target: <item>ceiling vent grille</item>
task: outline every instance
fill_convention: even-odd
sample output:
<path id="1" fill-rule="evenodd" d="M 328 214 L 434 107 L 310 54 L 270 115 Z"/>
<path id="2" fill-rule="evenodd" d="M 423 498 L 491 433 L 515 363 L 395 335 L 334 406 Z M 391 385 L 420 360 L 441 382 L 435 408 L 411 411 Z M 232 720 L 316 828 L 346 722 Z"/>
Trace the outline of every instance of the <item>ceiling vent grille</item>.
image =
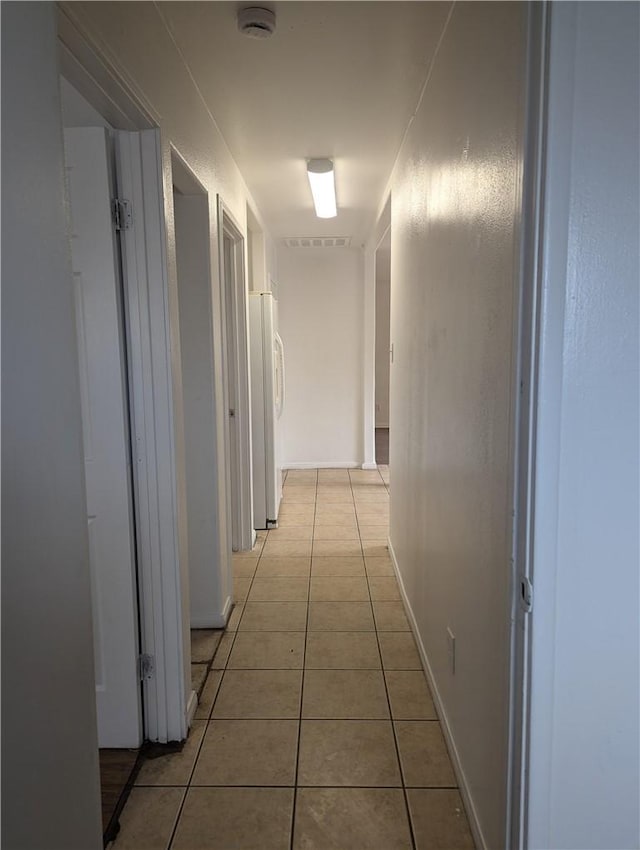
<path id="1" fill-rule="evenodd" d="M 289 237 L 282 240 L 285 247 L 292 248 L 346 248 L 350 247 L 351 241 L 351 237 Z"/>

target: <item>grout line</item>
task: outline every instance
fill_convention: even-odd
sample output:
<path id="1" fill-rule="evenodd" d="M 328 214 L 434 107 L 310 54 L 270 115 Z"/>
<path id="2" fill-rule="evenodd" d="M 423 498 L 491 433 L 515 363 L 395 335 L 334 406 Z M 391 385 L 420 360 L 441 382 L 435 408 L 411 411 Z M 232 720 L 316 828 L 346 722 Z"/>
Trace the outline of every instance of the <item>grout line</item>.
<path id="1" fill-rule="evenodd" d="M 306 656 L 309 619 L 311 588 L 311 569 L 312 559 L 310 561 L 310 570 L 308 586 L 306 616 L 302 662 L 302 668 L 297 741 L 293 796 L 293 802 L 291 815 L 290 838 L 290 850 L 294 849 L 294 841 L 295 821 L 297 802 L 298 780 L 301 734 L 304 692 L 304 686 L 306 667 Z M 312 533 L 312 542 L 311 559 L 313 556 L 313 544 L 315 529 L 317 505 L 318 485 L 318 469 L 315 472 L 315 488 L 314 513 Z"/>
<path id="2" fill-rule="evenodd" d="M 375 618 L 375 610 L 373 610 L 375 633 L 383 671 L 382 675 L 389 713 L 389 718 L 393 736 L 397 762 L 403 794 L 408 825 L 411 838 L 412 846 L 415 850 L 417 846 L 410 813 L 408 798 L 400 757 L 400 753 L 394 719 L 388 690 L 387 683 L 383 661 L 378 628 Z M 371 597 L 371 592 L 368 573 L 366 573 L 366 579 L 370 597 Z M 373 601 L 371 598 L 372 610 L 373 608 Z M 360 524 L 358 519 L 358 528 L 360 528 Z M 363 558 L 364 556 L 364 547 L 363 549 Z"/>

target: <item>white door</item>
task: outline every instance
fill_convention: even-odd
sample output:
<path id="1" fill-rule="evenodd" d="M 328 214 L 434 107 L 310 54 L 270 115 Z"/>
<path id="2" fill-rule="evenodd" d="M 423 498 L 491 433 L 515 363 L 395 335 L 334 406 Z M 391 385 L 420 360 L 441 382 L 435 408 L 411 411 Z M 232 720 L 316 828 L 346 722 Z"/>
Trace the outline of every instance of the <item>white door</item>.
<path id="1" fill-rule="evenodd" d="M 99 747 L 112 748 L 138 747 L 142 740 L 141 695 L 138 671 L 138 632 L 127 401 L 119 263 L 111 212 L 113 179 L 108 136 L 103 128 L 65 129 L 65 151 L 70 209 L 71 246 L 80 370 L 91 577 L 92 583 L 96 690 Z"/>

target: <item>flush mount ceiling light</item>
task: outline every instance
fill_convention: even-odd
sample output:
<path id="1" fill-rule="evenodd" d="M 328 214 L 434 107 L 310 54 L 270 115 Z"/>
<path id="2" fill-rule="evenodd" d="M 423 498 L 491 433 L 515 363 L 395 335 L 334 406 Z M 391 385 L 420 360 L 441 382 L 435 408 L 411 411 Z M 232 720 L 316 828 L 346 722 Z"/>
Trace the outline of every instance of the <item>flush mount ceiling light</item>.
<path id="1" fill-rule="evenodd" d="M 257 38 L 262 39 L 270 37 L 275 32 L 276 24 L 276 19 L 275 15 L 271 10 L 260 7 L 249 7 L 239 11 L 237 19 L 238 28 L 242 33 L 251 38 Z"/>
<path id="2" fill-rule="evenodd" d="M 333 161 L 327 158 L 320 158 L 307 161 L 307 171 L 317 217 L 322 218 L 336 218 L 337 212 Z"/>

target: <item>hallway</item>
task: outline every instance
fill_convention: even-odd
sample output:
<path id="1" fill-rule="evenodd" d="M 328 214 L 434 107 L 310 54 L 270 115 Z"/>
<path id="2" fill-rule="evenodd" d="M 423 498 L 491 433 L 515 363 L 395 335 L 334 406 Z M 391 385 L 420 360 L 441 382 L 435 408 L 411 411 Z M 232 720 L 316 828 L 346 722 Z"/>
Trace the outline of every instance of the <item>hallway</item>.
<path id="1" fill-rule="evenodd" d="M 112 850 L 389 850 L 472 850 L 473 845 L 438 721 L 404 611 L 387 547 L 389 511 L 388 466 L 379 470 L 292 470 L 286 476 L 279 528 L 260 534 L 255 550 L 234 556 L 235 607 L 204 688 L 188 741 L 182 752 L 145 763 L 121 817 L 121 830 Z"/>

